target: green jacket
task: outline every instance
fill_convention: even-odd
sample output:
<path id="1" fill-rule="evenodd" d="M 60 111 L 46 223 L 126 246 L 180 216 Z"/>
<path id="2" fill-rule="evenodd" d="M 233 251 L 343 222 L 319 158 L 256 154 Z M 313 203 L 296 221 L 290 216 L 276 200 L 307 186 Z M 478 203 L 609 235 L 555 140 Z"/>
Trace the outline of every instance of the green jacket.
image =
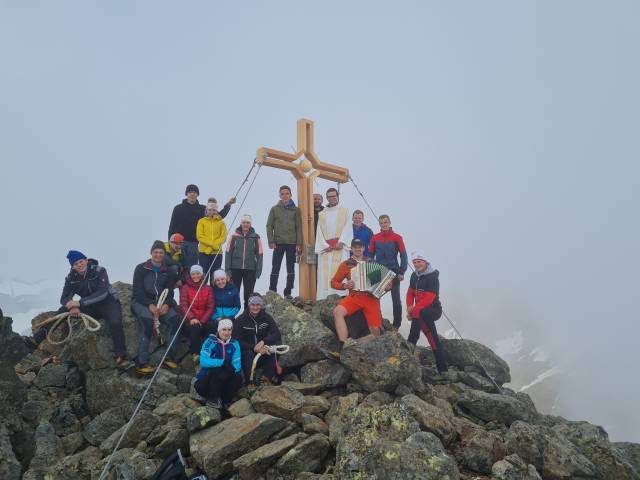
<path id="1" fill-rule="evenodd" d="M 291 205 L 285 206 L 281 200 L 278 204 L 271 208 L 267 222 L 267 235 L 269 244 L 290 244 L 303 245 L 302 224 L 300 209 L 291 201 Z"/>
<path id="2" fill-rule="evenodd" d="M 256 279 L 260 277 L 262 271 L 263 257 L 263 251 L 260 237 L 252 226 L 246 236 L 242 234 L 241 227 L 238 227 L 227 244 L 227 248 L 225 256 L 225 270 L 229 272 L 234 269 L 240 269 L 255 270 L 256 274 Z"/>

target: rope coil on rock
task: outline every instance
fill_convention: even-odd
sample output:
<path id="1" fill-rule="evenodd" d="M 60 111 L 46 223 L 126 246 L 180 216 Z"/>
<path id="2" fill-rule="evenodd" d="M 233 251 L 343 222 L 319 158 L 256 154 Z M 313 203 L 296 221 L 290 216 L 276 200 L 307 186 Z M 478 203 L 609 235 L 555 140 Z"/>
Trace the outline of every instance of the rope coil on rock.
<path id="1" fill-rule="evenodd" d="M 266 349 L 269 355 L 272 354 L 276 355 L 276 361 L 278 353 L 280 355 L 288 353 L 290 349 L 290 345 L 275 345 L 273 346 L 265 346 Z M 253 383 L 254 379 L 255 370 L 259 359 L 263 354 L 259 353 L 255 355 L 253 360 L 252 365 L 249 382 Z"/>
<path id="2" fill-rule="evenodd" d="M 73 315 L 69 312 L 63 312 L 52 317 L 38 324 L 37 327 L 41 328 L 48 324 L 53 323 L 53 325 L 47 333 L 46 340 L 53 345 L 60 345 L 65 343 L 71 339 L 73 330 L 73 324 L 82 321 L 83 324 L 86 330 L 93 332 L 100 330 L 101 324 L 88 314 L 82 313 L 77 316 Z M 52 339 L 52 334 L 66 321 L 69 331 L 64 339 L 57 341 Z"/>

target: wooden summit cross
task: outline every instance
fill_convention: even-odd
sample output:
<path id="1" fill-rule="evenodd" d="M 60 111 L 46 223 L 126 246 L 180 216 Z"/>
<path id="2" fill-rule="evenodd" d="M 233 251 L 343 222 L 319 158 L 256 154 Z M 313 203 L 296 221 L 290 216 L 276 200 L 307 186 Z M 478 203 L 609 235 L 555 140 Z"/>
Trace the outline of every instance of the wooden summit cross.
<path id="1" fill-rule="evenodd" d="M 300 119 L 297 123 L 297 148 L 295 154 L 264 147 L 257 149 L 256 160 L 259 164 L 290 171 L 297 180 L 298 206 L 301 210 L 303 241 L 303 250 L 299 265 L 299 295 L 305 300 L 316 300 L 316 270 L 314 212 L 313 204 L 314 182 L 317 177 L 340 183 L 346 183 L 349 178 L 349 171 L 345 168 L 321 162 L 314 151 L 314 122 L 306 119 Z"/>

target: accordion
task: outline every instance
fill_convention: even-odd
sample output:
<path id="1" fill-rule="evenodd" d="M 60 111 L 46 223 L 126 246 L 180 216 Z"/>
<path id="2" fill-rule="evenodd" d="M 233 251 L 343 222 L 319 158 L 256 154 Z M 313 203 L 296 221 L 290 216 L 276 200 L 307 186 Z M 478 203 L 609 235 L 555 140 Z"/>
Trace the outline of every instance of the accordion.
<path id="1" fill-rule="evenodd" d="M 383 265 L 373 262 L 359 262 L 356 266 L 351 269 L 351 278 L 355 285 L 353 290 L 367 292 L 377 298 L 381 298 L 387 291 L 387 288 L 395 278 L 396 274 Z"/>

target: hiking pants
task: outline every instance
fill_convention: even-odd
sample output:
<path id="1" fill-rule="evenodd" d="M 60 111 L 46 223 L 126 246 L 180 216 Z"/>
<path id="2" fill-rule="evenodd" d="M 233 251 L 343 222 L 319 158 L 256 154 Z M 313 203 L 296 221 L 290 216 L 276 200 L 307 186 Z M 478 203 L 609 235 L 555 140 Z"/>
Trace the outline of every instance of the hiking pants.
<path id="1" fill-rule="evenodd" d="M 189 349 L 189 354 L 199 354 L 204 340 L 209 334 L 217 334 L 217 322 L 213 322 L 210 320 L 204 324 L 198 323 L 192 326 L 189 321 L 185 320 L 183 329 L 189 339 L 190 344 Z"/>
<path id="2" fill-rule="evenodd" d="M 248 303 L 249 295 L 253 293 L 256 281 L 256 270 L 240 269 L 231 269 L 231 276 L 233 284 L 239 289 L 240 289 L 241 284 L 244 284 L 243 296 L 244 302 L 244 309 L 248 309 Z"/>
<path id="3" fill-rule="evenodd" d="M 296 256 L 296 244 L 276 244 L 273 254 L 272 261 L 272 270 L 270 280 L 270 285 L 269 290 L 277 292 L 277 287 L 279 275 L 283 258 L 286 253 L 286 266 L 287 276 L 286 285 L 284 291 L 284 295 L 290 295 L 294 285 L 295 277 L 295 272 L 294 268 Z"/>
<path id="4" fill-rule="evenodd" d="M 115 355 L 118 356 L 126 357 L 125 337 L 123 329 L 122 318 L 122 311 L 120 302 L 111 295 L 108 295 L 104 300 L 95 304 L 88 306 L 81 306 L 80 311 L 96 319 L 103 319 L 107 326 L 113 342 Z M 34 335 L 34 339 L 37 343 L 41 343 L 45 339 L 51 324 L 41 329 Z M 63 313 L 68 311 L 63 305 L 58 311 L 58 313 Z"/>
<path id="5" fill-rule="evenodd" d="M 209 400 L 215 401 L 216 399 L 221 398 L 223 404 L 230 404 L 235 394 L 242 387 L 242 377 L 239 373 L 227 371 L 223 366 L 216 368 L 209 368 L 201 379 L 197 380 L 194 386 L 197 393 Z"/>
<path id="6" fill-rule="evenodd" d="M 138 352 L 136 362 L 138 366 L 142 366 L 148 363 L 150 359 L 149 347 L 151 338 L 153 334 L 153 317 L 148 307 L 137 302 L 133 301 L 131 307 L 133 313 L 136 317 L 140 326 L 140 333 L 138 345 Z M 170 307 L 166 315 L 160 316 L 160 322 L 168 326 L 170 330 L 170 338 L 167 339 L 167 344 L 169 343 L 178 330 L 180 322 L 180 318 L 174 308 Z M 168 359 L 175 360 L 174 355 L 176 343 L 175 341 L 168 353 Z"/>
<path id="7" fill-rule="evenodd" d="M 255 368 L 262 367 L 263 375 L 269 379 L 276 377 L 276 357 L 275 353 L 270 355 L 261 355 Z M 245 386 L 249 384 L 253 360 L 256 354 L 252 351 L 244 350 L 242 352 L 242 368 L 244 375 Z M 254 371 L 254 382 L 256 378 L 256 373 Z"/>
<path id="8" fill-rule="evenodd" d="M 198 263 L 203 269 L 205 276 L 205 281 L 207 281 L 207 272 L 209 272 L 208 278 L 212 287 L 214 286 L 213 276 L 215 271 L 221 268 L 222 263 L 223 255 L 222 253 L 205 254 L 200 251 L 198 258 Z"/>
<path id="9" fill-rule="evenodd" d="M 393 281 L 392 286 L 391 293 L 393 308 L 393 327 L 399 330 L 402 320 L 402 302 L 400 294 L 400 280 L 396 277 Z"/>
<path id="10" fill-rule="evenodd" d="M 411 328 L 408 341 L 415 345 L 417 342 L 421 331 L 425 334 L 435 357 L 438 372 L 444 372 L 448 370 L 448 366 L 445 357 L 441 342 L 436 329 L 435 322 L 442 314 L 442 309 L 431 306 L 421 310 L 419 319 L 414 319 L 411 323 Z"/>

